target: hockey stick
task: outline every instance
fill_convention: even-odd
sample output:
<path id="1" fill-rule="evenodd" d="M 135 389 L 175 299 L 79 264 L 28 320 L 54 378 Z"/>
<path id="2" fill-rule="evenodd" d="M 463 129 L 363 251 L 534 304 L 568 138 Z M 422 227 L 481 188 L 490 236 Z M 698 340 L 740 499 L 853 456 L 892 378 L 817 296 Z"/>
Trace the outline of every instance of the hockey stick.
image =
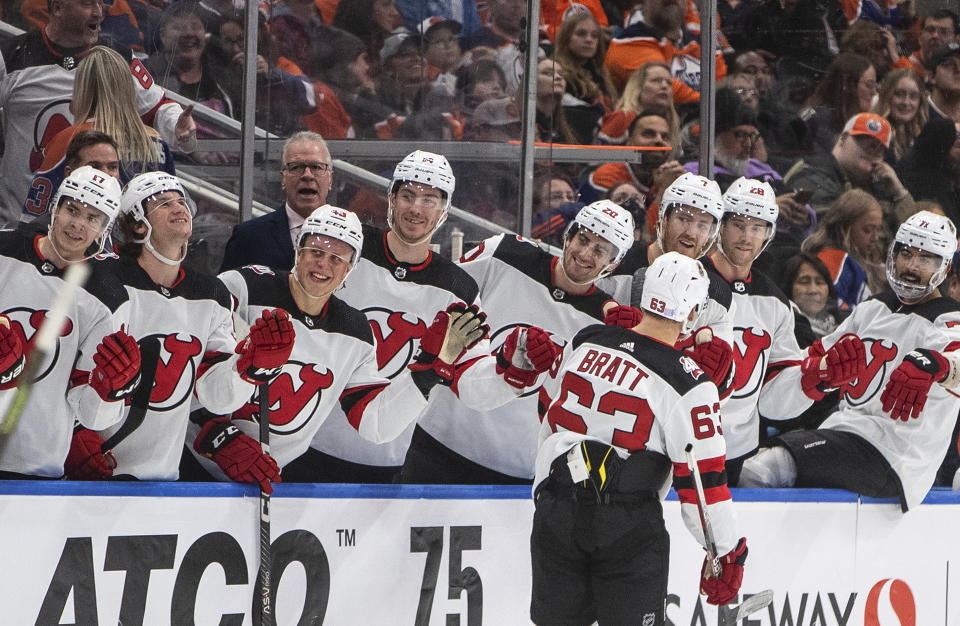
<path id="1" fill-rule="evenodd" d="M 694 480 L 697 502 L 697 507 L 711 564 L 711 568 L 714 577 L 719 577 L 721 569 L 712 527 L 706 508 L 706 501 L 699 468 L 692 444 L 687 444 L 685 450 L 689 469 Z M 722 606 L 718 608 L 718 613 L 720 626 L 736 626 L 739 622 L 755 612 L 771 604 L 773 597 L 773 589 L 768 589 L 752 596 L 732 609 Z"/>
<path id="2" fill-rule="evenodd" d="M 270 495 L 260 488 L 259 541 L 259 570 L 257 580 L 257 593 L 260 599 L 259 610 L 253 621 L 260 626 L 274 626 L 271 592 L 272 574 L 272 561 L 270 519 Z M 269 454 L 269 383 L 263 383 L 259 389 L 259 438 L 263 454 Z"/>
<path id="3" fill-rule="evenodd" d="M 16 425 L 31 394 L 39 368 L 49 354 L 57 348 L 57 339 L 67 318 L 68 309 L 74 301 L 77 290 L 84 285 L 90 273 L 90 267 L 85 263 L 76 263 L 69 266 L 63 277 L 64 285 L 44 319 L 38 332 L 23 372 L 21 373 L 14 397 L 0 424 L 0 433 L 3 437 L 4 445 Z"/>
<path id="4" fill-rule="evenodd" d="M 120 428 L 101 445 L 101 452 L 105 454 L 111 451 L 141 425 L 149 408 L 150 397 L 154 385 L 156 372 L 160 356 L 160 346 L 161 340 L 159 336 L 145 338 L 140 346 L 141 356 L 141 379 L 137 387 L 132 394 L 130 408 L 126 418 Z"/>

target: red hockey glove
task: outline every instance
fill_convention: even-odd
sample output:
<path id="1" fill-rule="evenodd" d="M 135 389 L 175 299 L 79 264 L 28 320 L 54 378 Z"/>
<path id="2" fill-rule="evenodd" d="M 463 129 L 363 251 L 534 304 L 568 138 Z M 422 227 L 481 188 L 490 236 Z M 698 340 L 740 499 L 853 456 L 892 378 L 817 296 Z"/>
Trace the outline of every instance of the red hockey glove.
<path id="1" fill-rule="evenodd" d="M 249 335 L 237 345 L 236 352 L 242 356 L 237 363 L 237 368 L 242 378 L 248 382 L 259 385 L 273 378 L 288 360 L 294 344 L 295 332 L 288 313 L 282 309 L 264 310 L 250 329 Z"/>
<path id="2" fill-rule="evenodd" d="M 723 606 L 728 604 L 736 597 L 742 583 L 744 564 L 748 553 L 746 539 L 741 537 L 734 550 L 718 559 L 721 569 L 719 576 L 714 576 L 713 568 L 709 557 L 705 558 L 701 574 L 700 593 L 706 596 L 707 602 L 714 605 Z"/>
<path id="3" fill-rule="evenodd" d="M 890 418 L 906 421 L 910 418 L 918 418 L 923 409 L 930 389 L 934 383 L 943 381 L 950 370 L 950 364 L 944 356 L 937 351 L 925 349 L 917 349 L 907 354 L 891 374 L 890 378 L 881 396 L 882 410 L 890 413 Z"/>
<path id="4" fill-rule="evenodd" d="M 829 391 L 856 379 L 866 366 L 865 346 L 857 335 L 849 334 L 844 336 L 825 352 L 815 349 L 821 345 L 816 342 L 810 349 L 811 356 L 805 358 L 801 366 L 801 386 L 804 393 L 813 400 L 821 400 Z"/>
<path id="5" fill-rule="evenodd" d="M 548 333 L 541 328 L 533 326 L 528 328 L 517 327 L 512 330 L 496 355 L 497 360 L 496 371 L 503 376 L 505 381 L 512 386 L 521 389 L 533 385 L 539 375 L 552 367 L 561 350 L 550 338 Z"/>
<path id="6" fill-rule="evenodd" d="M 438 312 L 420 340 L 420 348 L 414 362 L 409 367 L 413 372 L 432 370 L 439 376 L 441 383 L 449 385 L 453 382 L 454 365 L 465 351 L 481 340 L 489 331 L 489 326 L 485 324 L 486 314 L 482 313 L 476 305 L 467 305 L 461 302 L 449 305 L 446 311 Z"/>
<path id="7" fill-rule="evenodd" d="M 733 352 L 729 343 L 714 335 L 709 327 L 703 327 L 697 331 L 692 346 L 689 338 L 677 346 L 682 349 L 686 355 L 693 359 L 718 387 L 722 386 L 727 382 L 733 363 Z"/>
<path id="8" fill-rule="evenodd" d="M 16 379 L 24 369 L 25 361 L 23 346 L 18 335 L 10 329 L 9 322 L 5 316 L 0 315 L 0 389 L 13 388 Z"/>
<path id="9" fill-rule="evenodd" d="M 281 478 L 277 463 L 270 455 L 263 452 L 259 443 L 251 437 L 243 433 L 225 417 L 219 417 L 210 420 L 203 425 L 193 444 L 196 451 L 213 460 L 231 480 L 241 482 L 258 483 L 263 491 L 268 494 L 272 493 L 273 488 L 271 483 L 281 483 Z"/>
<path id="10" fill-rule="evenodd" d="M 94 431 L 80 427 L 74 433 L 64 467 L 66 477 L 71 480 L 102 480 L 111 477 L 116 466 L 116 461 L 111 452 L 104 453 L 100 451 L 104 440 Z"/>
<path id="11" fill-rule="evenodd" d="M 635 307 L 623 305 L 617 305 L 607 310 L 603 320 L 605 325 L 615 326 L 630 329 L 636 326 L 641 320 L 643 316 L 642 310 Z"/>
<path id="12" fill-rule="evenodd" d="M 89 384 L 105 402 L 115 401 L 123 399 L 130 395 L 140 382 L 141 355 L 138 343 L 122 329 L 105 337 L 98 346 L 93 358 L 95 365 L 89 376 Z"/>

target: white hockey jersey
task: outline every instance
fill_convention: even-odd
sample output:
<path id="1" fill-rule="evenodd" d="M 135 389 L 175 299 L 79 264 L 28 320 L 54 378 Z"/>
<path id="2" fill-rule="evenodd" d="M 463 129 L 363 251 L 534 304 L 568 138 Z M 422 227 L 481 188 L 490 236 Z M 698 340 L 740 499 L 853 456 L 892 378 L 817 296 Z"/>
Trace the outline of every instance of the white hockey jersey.
<path id="1" fill-rule="evenodd" d="M 116 258 L 90 262 L 92 271 L 85 288 L 78 289 L 76 297 L 69 307 L 65 326 L 58 339 L 56 349 L 39 368 L 36 382 L 15 430 L 11 435 L 0 459 L 0 470 L 53 478 L 62 476 L 76 419 L 87 428 L 104 429 L 121 419 L 122 402 L 104 402 L 85 382 L 95 365 L 92 358 L 103 337 L 118 330 L 122 324 L 118 311 L 126 299 L 125 291 L 104 270 L 106 266 L 117 263 Z M 27 351 L 59 292 L 64 289 L 64 272 L 42 257 L 37 246 L 40 235 L 30 235 L 15 231 L 0 232 L 0 313 L 7 316 Z"/>
<path id="2" fill-rule="evenodd" d="M 846 334 L 857 334 L 865 344 L 867 356 L 866 369 L 854 382 L 842 387 L 839 410 L 826 419 L 820 427 L 854 433 L 862 437 L 877 449 L 897 472 L 903 488 L 907 507 L 912 508 L 921 502 L 933 484 L 937 470 L 951 442 L 952 432 L 960 406 L 960 397 L 937 383 L 932 386 L 920 417 L 906 422 L 893 419 L 882 410 L 881 396 L 892 372 L 909 352 L 920 347 L 946 353 L 960 349 L 960 303 L 944 296 L 915 306 L 903 305 L 891 290 L 860 303 L 851 315 L 832 333 L 821 339 L 823 349 L 828 349 Z"/>
<path id="3" fill-rule="evenodd" d="M 25 34 L 11 41 L 0 50 L 0 106 L 3 110 L 3 130 L 5 147 L 0 167 L 0 222 L 17 220 L 33 178 L 33 172 L 39 168 L 43 159 L 42 146 L 75 120 L 69 109 L 77 65 L 89 48 L 64 49 L 51 42 L 43 29 Z M 145 122 L 154 126 L 169 145 L 176 146 L 175 125 L 182 111 L 182 106 L 164 97 L 164 90 L 156 85 L 147 69 L 126 50 L 120 51 L 131 64 L 131 79 L 135 86 L 138 110 Z"/>
<path id="4" fill-rule="evenodd" d="M 265 385 L 260 386 L 241 408 L 232 415 L 233 424 L 255 439 L 259 437 L 259 396 L 269 386 L 270 452 L 281 468 L 307 450 L 315 434 L 335 406 L 339 406 L 349 425 L 363 438 L 376 443 L 388 441 L 403 432 L 421 413 L 428 403 L 412 380 L 408 369 L 389 381 L 378 372 L 373 337 L 365 315 L 333 296 L 320 315 L 312 316 L 300 311 L 290 293 L 287 272 L 276 272 L 263 266 L 249 266 L 221 274 L 220 278 L 237 300 L 237 315 L 251 326 L 264 310 L 280 308 L 290 313 L 296 334 L 294 349 L 282 372 Z M 191 421 L 186 444 L 208 471 L 222 479 L 227 480 L 215 463 L 193 451 L 192 443 L 201 428 Z"/>
<path id="5" fill-rule="evenodd" d="M 156 369 L 147 406 L 141 423 L 126 424 L 132 413 L 135 419 L 140 411 L 128 404 L 124 412 L 124 421 L 100 434 L 107 440 L 122 428 L 130 432 L 112 448 L 117 464 L 114 475 L 128 475 L 143 480 L 177 480 L 193 395 L 201 404 L 215 414 L 229 414 L 238 409 L 251 395 L 254 385 L 242 379 L 237 371 L 236 338 L 234 332 L 230 294 L 221 282 L 215 278 L 182 268 L 177 282 L 169 288 L 155 283 L 133 258 L 123 256 L 116 265 L 116 280 L 125 287 L 129 299 L 119 309 L 127 324 L 127 332 L 137 340 L 145 363 L 156 357 Z M 151 384 L 150 377 L 144 374 L 141 384 Z"/>
<path id="6" fill-rule="evenodd" d="M 477 281 L 491 333 L 490 348 L 496 353 L 515 326 L 538 326 L 549 332 L 555 342 L 562 346 L 584 327 L 603 319 L 602 306 L 610 297 L 594 287 L 585 295 L 571 295 L 552 284 L 552 272 L 558 258 L 517 236 L 497 235 L 482 242 L 461 259 L 460 266 Z M 450 394 L 436 399 L 418 423 L 429 435 L 454 452 L 480 465 L 517 478 L 532 479 L 539 424 L 536 419 L 538 387 L 546 377 L 545 372 L 535 384 L 527 388 L 521 398 L 490 411 L 478 411 L 469 408 Z"/>
<path id="7" fill-rule="evenodd" d="M 609 292 L 617 302 L 639 307 L 642 290 L 642 276 L 649 264 L 647 258 L 648 245 L 635 243 L 624 260 L 612 275 L 598 281 L 598 287 Z M 735 307 L 730 288 L 718 273 L 709 268 L 708 274 L 710 281 L 707 304 L 698 314 L 693 326 L 694 330 L 709 326 L 714 335 L 733 345 L 733 328 L 732 323 Z"/>
<path id="8" fill-rule="evenodd" d="M 691 359 L 673 348 L 647 336 L 619 327 L 596 325 L 581 330 L 566 347 L 559 371 L 542 386 L 540 396 L 542 426 L 536 464 L 535 486 L 547 478 L 552 462 L 583 440 L 592 439 L 614 446 L 622 458 L 641 450 L 664 455 L 673 465 L 673 485 L 680 499 L 682 516 L 687 528 L 701 545 L 705 545 L 696 504 L 696 492 L 686 459 L 685 447 L 692 443 L 704 485 L 705 497 L 719 554 L 725 554 L 734 548 L 738 540 L 735 513 L 724 473 L 725 445 L 721 430 L 720 405 L 716 387 Z"/>
<path id="9" fill-rule="evenodd" d="M 480 304 L 477 285 L 470 276 L 447 259 L 431 253 L 423 264 L 413 265 L 397 261 L 391 254 L 387 245 L 385 231 L 364 225 L 364 244 L 361 258 L 337 296 L 367 316 L 376 345 L 378 369 L 383 378 L 392 380 L 402 373 L 417 354 L 420 339 L 438 312 L 457 302 Z M 314 439 L 312 447 L 328 455 L 355 463 L 383 467 L 402 466 L 413 432 L 412 424 L 393 441 L 378 445 L 365 440 L 338 414 L 339 408 L 334 408 L 332 416 L 322 424 Z M 430 392 L 430 404 L 445 395 L 457 395 L 470 406 L 483 407 L 515 398 L 513 390 L 495 371 L 495 363 L 478 362 L 478 357 L 490 354 L 489 341 L 485 339 L 473 347 L 460 361 L 472 366 L 457 367 L 457 377 L 452 387 L 437 386 Z"/>
<path id="10" fill-rule="evenodd" d="M 728 283 L 735 304 L 732 322 L 734 367 L 732 391 L 723 406 L 723 427 L 728 459 L 735 459 L 754 451 L 759 443 L 760 414 L 769 419 L 788 419 L 798 416 L 811 405 L 812 400 L 802 392 L 800 384 L 800 366 L 803 356 L 794 333 L 795 316 L 788 299 L 778 287 L 764 274 L 754 269 L 747 281 L 736 280 Z M 715 275 L 720 276 L 710 259 L 705 257 L 702 263 Z"/>

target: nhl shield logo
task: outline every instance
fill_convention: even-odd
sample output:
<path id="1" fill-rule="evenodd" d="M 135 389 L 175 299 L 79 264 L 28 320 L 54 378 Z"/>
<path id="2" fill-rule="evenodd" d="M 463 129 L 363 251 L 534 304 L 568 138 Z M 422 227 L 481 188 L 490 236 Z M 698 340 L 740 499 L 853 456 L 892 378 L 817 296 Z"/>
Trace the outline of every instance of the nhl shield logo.
<path id="1" fill-rule="evenodd" d="M 744 293 L 746 291 L 746 287 L 744 282 L 738 280 L 733 283 L 733 288 L 736 292 L 740 293 Z"/>
<path id="2" fill-rule="evenodd" d="M 407 269 L 401 266 L 395 267 L 394 276 L 399 280 L 402 280 L 407 276 Z"/>
<path id="3" fill-rule="evenodd" d="M 164 286 L 160 286 L 159 290 L 162 295 L 169 298 L 171 295 L 170 291 Z"/>
<path id="4" fill-rule="evenodd" d="M 66 56 L 63 60 L 63 67 L 67 70 L 73 70 L 77 63 L 75 57 L 71 56 Z"/>
<path id="5" fill-rule="evenodd" d="M 565 291 L 559 288 L 553 289 L 552 295 L 554 299 L 559 301 L 564 299 L 566 295 Z"/>
<path id="6" fill-rule="evenodd" d="M 314 322 L 312 317 L 310 316 L 306 316 L 305 315 L 304 320 L 305 325 L 312 328 L 314 326 Z"/>
<path id="7" fill-rule="evenodd" d="M 41 269 L 43 272 L 48 274 L 53 272 L 55 268 L 53 264 L 48 261 L 42 264 Z"/>

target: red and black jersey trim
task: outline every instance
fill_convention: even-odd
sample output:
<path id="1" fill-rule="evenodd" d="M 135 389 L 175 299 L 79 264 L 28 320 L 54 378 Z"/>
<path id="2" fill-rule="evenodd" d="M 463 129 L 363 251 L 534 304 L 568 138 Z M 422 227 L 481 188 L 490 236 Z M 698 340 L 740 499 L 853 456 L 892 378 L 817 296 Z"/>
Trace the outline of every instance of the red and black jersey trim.
<path id="1" fill-rule="evenodd" d="M 699 460 L 697 464 L 700 472 L 704 490 L 705 504 L 709 505 L 732 499 L 727 483 L 727 477 L 725 469 L 725 457 L 721 456 L 708 459 Z M 695 483 L 689 467 L 685 462 L 675 463 L 673 465 L 673 485 L 682 504 L 697 504 L 697 497 Z"/>
<path id="2" fill-rule="evenodd" d="M 960 311 L 960 302 L 948 297 L 944 296 L 913 305 L 903 304 L 892 290 L 887 290 L 867 300 L 877 300 L 884 304 L 892 313 L 905 315 L 914 314 L 923 318 L 932 323 L 940 316 L 949 313 Z"/>
<path id="3" fill-rule="evenodd" d="M 358 431 L 366 407 L 381 393 L 389 386 L 385 383 L 380 383 L 350 388 L 346 389 L 341 395 L 339 399 L 341 407 L 345 414 L 349 423 Z"/>
<path id="4" fill-rule="evenodd" d="M 475 280 L 465 271 L 441 255 L 431 253 L 425 262 L 415 265 L 396 261 L 388 251 L 385 231 L 368 225 L 363 226 L 364 241 L 361 257 L 377 266 L 382 267 L 395 276 L 397 268 L 402 268 L 406 271 L 402 281 L 411 283 L 436 287 L 452 293 L 460 300 L 467 303 L 475 302 L 479 293 L 479 288 Z"/>

